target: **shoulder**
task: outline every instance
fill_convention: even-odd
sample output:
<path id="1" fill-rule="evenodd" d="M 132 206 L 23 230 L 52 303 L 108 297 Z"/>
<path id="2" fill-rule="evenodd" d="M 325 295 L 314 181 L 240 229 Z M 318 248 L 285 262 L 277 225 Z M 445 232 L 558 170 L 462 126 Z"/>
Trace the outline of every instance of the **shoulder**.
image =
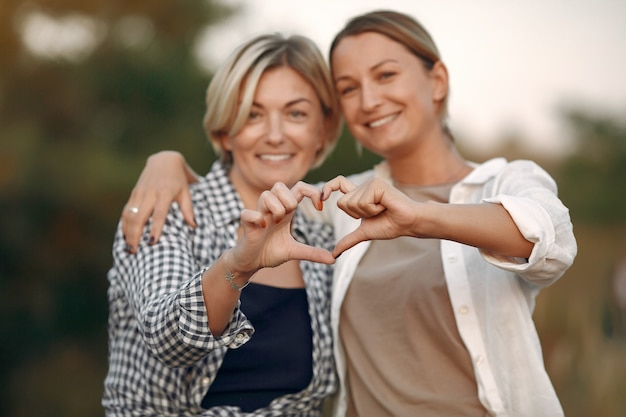
<path id="1" fill-rule="evenodd" d="M 226 168 L 218 161 L 214 162 L 209 172 L 196 183 L 190 186 L 190 192 L 194 211 L 199 217 L 206 216 L 211 218 L 215 223 L 227 223 L 240 216 L 243 207 L 238 195 L 228 177 Z"/>
<path id="2" fill-rule="evenodd" d="M 461 183 L 484 183 L 495 178 L 504 178 L 515 177 L 522 178 L 528 176 L 539 176 L 547 178 L 552 178 L 540 165 L 533 161 L 522 159 L 509 161 L 504 158 L 496 158 L 480 163 L 468 162 L 474 169 Z"/>
<path id="3" fill-rule="evenodd" d="M 499 173 L 498 171 L 498 180 L 504 182 L 508 182 L 516 184 L 522 188 L 539 186 L 550 189 L 552 192 L 556 193 L 557 188 L 556 183 L 552 176 L 543 168 L 535 162 L 530 160 L 514 160 L 507 163 Z"/>
<path id="4" fill-rule="evenodd" d="M 207 174 L 199 178 L 199 181 L 190 185 L 190 193 L 194 199 L 208 198 L 213 199 L 225 194 L 233 194 L 235 193 L 228 177 L 228 171 L 218 160 L 212 164 L 211 168 Z"/>

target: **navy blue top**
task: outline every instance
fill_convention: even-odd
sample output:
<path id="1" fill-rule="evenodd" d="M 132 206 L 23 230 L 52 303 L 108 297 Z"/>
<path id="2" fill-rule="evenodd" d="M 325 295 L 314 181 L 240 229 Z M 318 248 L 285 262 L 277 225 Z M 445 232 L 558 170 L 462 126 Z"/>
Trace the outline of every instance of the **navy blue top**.
<path id="1" fill-rule="evenodd" d="M 252 283 L 241 293 L 241 309 L 256 329 L 250 341 L 238 349 L 229 349 L 215 379 L 202 402 L 202 407 L 206 409 L 219 405 L 239 406 L 245 413 L 267 406 L 273 399 L 283 395 L 300 391 L 308 386 L 313 376 L 312 365 L 312 331 L 305 288 L 281 288 Z"/>

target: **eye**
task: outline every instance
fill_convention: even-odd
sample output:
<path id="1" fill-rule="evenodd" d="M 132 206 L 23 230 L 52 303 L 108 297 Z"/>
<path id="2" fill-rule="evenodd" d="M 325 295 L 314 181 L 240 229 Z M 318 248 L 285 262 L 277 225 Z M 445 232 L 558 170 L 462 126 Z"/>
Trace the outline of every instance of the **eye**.
<path id="1" fill-rule="evenodd" d="M 292 110 L 290 111 L 289 112 L 289 116 L 294 119 L 301 119 L 307 116 L 306 112 L 305 112 L 301 110 Z"/>
<path id="2" fill-rule="evenodd" d="M 352 85 L 347 85 L 349 86 L 343 86 L 339 88 L 338 89 L 339 94 L 342 96 L 344 96 L 356 90 L 356 87 Z"/>
<path id="3" fill-rule="evenodd" d="M 379 75 L 379 79 L 384 80 L 391 78 L 396 75 L 396 72 L 390 71 L 386 71 L 384 72 L 383 72 Z"/>
<path id="4" fill-rule="evenodd" d="M 248 120 L 251 121 L 253 121 L 259 118 L 260 118 L 261 115 L 260 112 L 259 112 L 255 110 L 251 110 L 248 116 Z"/>

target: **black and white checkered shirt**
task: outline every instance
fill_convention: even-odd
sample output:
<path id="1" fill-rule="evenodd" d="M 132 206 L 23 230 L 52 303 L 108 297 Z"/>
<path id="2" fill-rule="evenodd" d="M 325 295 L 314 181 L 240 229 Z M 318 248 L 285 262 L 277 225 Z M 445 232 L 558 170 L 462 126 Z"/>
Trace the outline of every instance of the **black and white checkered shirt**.
<path id="1" fill-rule="evenodd" d="M 313 334 L 313 379 L 304 391 L 276 398 L 268 407 L 247 414 L 234 407 L 225 406 L 204 410 L 200 407 L 202 399 L 212 383 L 228 349 L 240 347 L 253 335 L 254 329 L 238 307 L 221 337 L 215 337 L 210 333 L 201 287 L 201 273 L 227 249 L 235 245 L 240 216 L 243 206 L 222 165 L 217 161 L 205 178 L 191 188 L 197 225 L 196 230 L 187 226 L 176 205 L 171 209 L 158 244 L 152 246 L 142 243 L 135 255 L 128 254 L 119 227 L 115 238 L 113 250 L 114 266 L 109 272 L 109 370 L 105 380 L 103 404 L 108 416 L 320 416 L 322 400 L 334 392 L 336 387 L 330 324 L 330 299 L 332 271 L 330 266 L 311 262 L 300 262 L 306 287 Z M 332 231 L 328 226 L 305 221 L 298 212 L 294 219 L 294 236 L 312 246 L 331 249 L 333 244 Z"/>

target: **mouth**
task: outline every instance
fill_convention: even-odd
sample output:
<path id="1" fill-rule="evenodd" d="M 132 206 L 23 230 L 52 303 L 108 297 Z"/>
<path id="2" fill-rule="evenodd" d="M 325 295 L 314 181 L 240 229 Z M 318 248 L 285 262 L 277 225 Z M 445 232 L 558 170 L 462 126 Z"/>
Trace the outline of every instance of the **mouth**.
<path id="1" fill-rule="evenodd" d="M 373 129 L 387 124 L 394 120 L 398 117 L 399 113 L 396 113 L 391 115 L 387 116 L 381 118 L 368 123 L 366 123 L 366 126 Z"/>
<path id="2" fill-rule="evenodd" d="M 259 158 L 264 161 L 278 162 L 287 160 L 293 157 L 293 154 L 261 154 L 260 153 Z"/>

